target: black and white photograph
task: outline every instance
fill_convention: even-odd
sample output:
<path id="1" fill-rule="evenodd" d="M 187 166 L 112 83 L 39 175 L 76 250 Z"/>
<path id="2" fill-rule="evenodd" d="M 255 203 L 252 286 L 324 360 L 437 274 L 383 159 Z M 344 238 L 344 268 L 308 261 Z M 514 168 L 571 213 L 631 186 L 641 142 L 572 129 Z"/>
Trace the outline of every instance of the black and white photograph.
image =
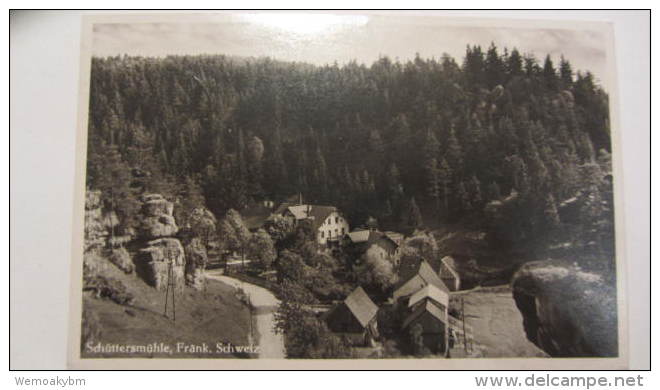
<path id="1" fill-rule="evenodd" d="M 625 307 L 620 236 L 615 218 L 618 179 L 617 130 L 612 97 L 616 92 L 610 24 L 602 23 L 552 23 L 443 17 L 400 12 L 228 12 L 102 17 L 88 16 L 81 93 L 79 192 L 79 229 L 74 231 L 70 364 L 74 367 L 125 367 L 147 359 L 167 367 L 198 362 L 220 369 L 237 361 L 321 362 L 379 367 L 416 363 L 434 369 L 476 368 L 482 361 L 505 367 L 578 368 L 583 360 L 598 368 L 625 368 Z"/>

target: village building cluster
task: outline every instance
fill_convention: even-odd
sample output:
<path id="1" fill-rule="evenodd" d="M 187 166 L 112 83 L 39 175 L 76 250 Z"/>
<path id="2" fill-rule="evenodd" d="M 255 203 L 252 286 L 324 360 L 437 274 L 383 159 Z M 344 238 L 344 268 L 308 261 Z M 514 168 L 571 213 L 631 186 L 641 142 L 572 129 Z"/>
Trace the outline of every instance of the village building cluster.
<path id="1" fill-rule="evenodd" d="M 391 231 L 382 232 L 374 228 L 360 227 L 351 231 L 348 221 L 337 207 L 305 204 L 300 196 L 298 201 L 285 202 L 271 212 L 270 216 L 277 215 L 289 219 L 294 226 L 304 220 L 310 221 L 319 245 L 319 251 L 327 251 L 338 248 L 348 248 L 357 259 L 368 251 L 381 259 L 389 261 L 398 272 L 398 281 L 389 300 L 379 307 L 360 285 L 353 290 L 344 301 L 336 304 L 322 315 L 330 330 L 348 341 L 353 347 L 374 347 L 381 338 L 378 326 L 379 310 L 394 310 L 401 313 L 400 334 L 418 333 L 421 343 L 433 354 L 447 356 L 451 345 L 460 337 L 465 337 L 464 319 L 450 315 L 451 295 L 460 289 L 461 283 L 452 256 L 445 256 L 439 262 L 439 268 L 435 271 L 426 259 L 419 258 L 412 264 L 400 264 L 399 252 L 405 238 L 403 234 Z M 250 228 L 255 229 L 264 224 L 266 218 L 253 218 Z"/>

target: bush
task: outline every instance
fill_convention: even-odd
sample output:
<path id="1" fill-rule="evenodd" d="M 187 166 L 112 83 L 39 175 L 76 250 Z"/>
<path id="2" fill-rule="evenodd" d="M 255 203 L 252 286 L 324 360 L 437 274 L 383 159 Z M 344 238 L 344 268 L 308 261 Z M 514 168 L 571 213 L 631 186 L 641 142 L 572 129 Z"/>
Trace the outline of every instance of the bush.
<path id="1" fill-rule="evenodd" d="M 126 286 L 119 280 L 112 278 L 107 278 L 103 276 L 97 275 L 86 280 L 83 290 L 87 291 L 91 291 L 95 293 L 96 298 L 106 298 L 122 305 L 129 305 L 133 303 L 134 297 L 129 291 L 128 293 Z"/>
<path id="2" fill-rule="evenodd" d="M 112 249 L 111 253 L 108 259 L 121 270 L 126 273 L 129 274 L 133 272 L 135 267 L 128 252 L 125 248 L 122 247 L 118 248 Z"/>

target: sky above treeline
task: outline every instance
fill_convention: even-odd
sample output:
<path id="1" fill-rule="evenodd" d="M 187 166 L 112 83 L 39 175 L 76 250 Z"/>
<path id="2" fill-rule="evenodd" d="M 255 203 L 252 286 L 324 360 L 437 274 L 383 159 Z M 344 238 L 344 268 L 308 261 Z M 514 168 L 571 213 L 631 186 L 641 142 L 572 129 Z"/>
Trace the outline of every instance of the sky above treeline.
<path id="1" fill-rule="evenodd" d="M 303 62 L 320 65 L 337 63 L 341 65 L 353 60 L 369 65 L 383 55 L 404 62 L 414 58 L 417 53 L 423 58 L 440 58 L 445 52 L 461 63 L 468 45 L 480 45 L 484 51 L 493 43 L 502 51 L 505 46 L 510 50 L 515 47 L 522 53 L 533 54 L 541 63 L 548 53 L 557 66 L 561 55 L 570 61 L 575 71 L 591 71 L 607 91 L 611 82 L 608 77 L 607 36 L 599 30 L 582 28 L 578 22 L 570 30 L 565 27 L 539 28 L 532 23 L 513 23 L 509 26 L 500 22 L 495 26 L 469 19 L 460 20 L 426 16 L 394 15 L 390 16 L 316 13 L 240 13 L 177 18 L 169 17 L 168 21 L 94 24 L 92 54 L 98 56 L 133 55 L 162 57 L 168 55 L 220 54 L 245 57 L 271 57 L 279 60 Z"/>

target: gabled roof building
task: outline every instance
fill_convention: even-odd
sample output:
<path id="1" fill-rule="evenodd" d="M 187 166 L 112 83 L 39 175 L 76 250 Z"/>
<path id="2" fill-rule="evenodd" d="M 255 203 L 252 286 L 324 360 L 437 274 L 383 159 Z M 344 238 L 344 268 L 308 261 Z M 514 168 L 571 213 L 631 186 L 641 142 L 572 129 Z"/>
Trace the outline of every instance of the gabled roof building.
<path id="1" fill-rule="evenodd" d="M 378 308 L 361 287 L 358 287 L 340 304 L 331 309 L 325 316 L 326 323 L 331 331 L 346 337 L 353 345 L 361 346 L 370 344 L 378 335 L 377 322 L 376 320 Z"/>

